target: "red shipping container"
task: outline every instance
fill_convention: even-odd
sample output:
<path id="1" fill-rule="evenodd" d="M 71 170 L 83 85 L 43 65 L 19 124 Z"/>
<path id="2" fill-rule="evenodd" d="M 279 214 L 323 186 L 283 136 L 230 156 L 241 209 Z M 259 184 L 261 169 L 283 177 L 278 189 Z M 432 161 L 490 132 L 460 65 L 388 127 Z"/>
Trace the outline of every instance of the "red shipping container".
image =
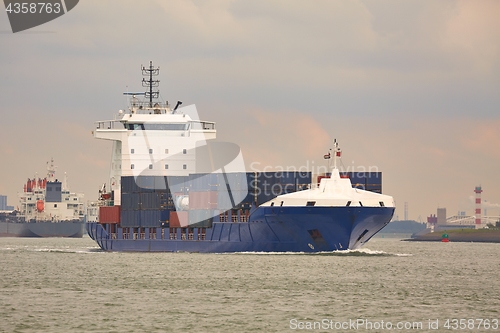
<path id="1" fill-rule="evenodd" d="M 218 207 L 218 192 L 214 191 L 208 192 L 209 194 L 208 201 L 209 199 L 209 207 L 206 209 L 217 209 Z"/>
<path id="2" fill-rule="evenodd" d="M 218 193 L 214 191 L 189 191 L 189 208 L 198 210 L 199 209 L 217 209 L 217 203 Z"/>
<path id="3" fill-rule="evenodd" d="M 177 212 L 171 211 L 170 214 L 170 226 L 171 228 L 182 227 L 187 227 L 188 225 L 188 211 L 181 211 Z"/>
<path id="4" fill-rule="evenodd" d="M 120 223 L 120 206 L 103 206 L 99 208 L 99 222 L 102 223 Z"/>

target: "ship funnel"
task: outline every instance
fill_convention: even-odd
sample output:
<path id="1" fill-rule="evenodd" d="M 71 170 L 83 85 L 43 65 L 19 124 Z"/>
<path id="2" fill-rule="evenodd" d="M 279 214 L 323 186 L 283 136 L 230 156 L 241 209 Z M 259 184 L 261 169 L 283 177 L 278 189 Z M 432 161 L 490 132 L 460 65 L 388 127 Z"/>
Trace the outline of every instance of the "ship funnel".
<path id="1" fill-rule="evenodd" d="M 182 101 L 178 101 L 174 109 L 175 112 L 179 106 L 182 105 Z"/>

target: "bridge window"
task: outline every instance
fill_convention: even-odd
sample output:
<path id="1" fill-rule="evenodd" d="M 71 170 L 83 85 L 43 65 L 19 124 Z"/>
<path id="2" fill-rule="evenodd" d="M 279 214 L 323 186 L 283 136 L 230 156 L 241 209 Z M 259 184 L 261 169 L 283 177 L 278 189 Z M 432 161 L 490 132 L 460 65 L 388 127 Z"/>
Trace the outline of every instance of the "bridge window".
<path id="1" fill-rule="evenodd" d="M 128 129 L 131 130 L 187 130 L 188 128 L 188 124 L 184 123 L 171 123 L 167 124 L 128 124 Z"/>
<path id="2" fill-rule="evenodd" d="M 346 203 L 346 207 L 349 207 L 351 205 L 351 201 L 349 201 Z"/>
<path id="3" fill-rule="evenodd" d="M 306 205 L 307 206 L 315 206 L 316 201 L 308 201 Z"/>
<path id="4" fill-rule="evenodd" d="M 385 205 L 383 201 L 380 201 L 379 203 L 381 207 L 385 207 Z"/>

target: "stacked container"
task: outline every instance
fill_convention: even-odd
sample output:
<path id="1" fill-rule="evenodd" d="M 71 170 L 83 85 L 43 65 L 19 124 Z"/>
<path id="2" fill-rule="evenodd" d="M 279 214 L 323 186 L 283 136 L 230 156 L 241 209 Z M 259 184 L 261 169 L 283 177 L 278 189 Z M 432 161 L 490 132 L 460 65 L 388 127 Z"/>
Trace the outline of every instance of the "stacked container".
<path id="1" fill-rule="evenodd" d="M 294 172 L 260 172 L 255 175 L 255 193 L 256 201 L 258 205 L 273 199 L 277 196 L 282 194 L 291 193 L 302 190 L 307 189 L 311 182 L 311 172 L 300 172 L 296 171 Z"/>
<path id="2" fill-rule="evenodd" d="M 366 174 L 367 175 L 366 180 L 366 190 L 374 192 L 381 194 L 382 192 L 382 173 L 380 172 L 371 172 Z"/>
<path id="3" fill-rule="evenodd" d="M 120 206 L 103 206 L 99 207 L 99 222 L 102 223 L 120 223 Z"/>
<path id="4" fill-rule="evenodd" d="M 122 177 L 121 200 L 122 205 L 121 214 L 121 227 L 158 227 L 169 222 L 170 218 L 170 212 L 175 211 L 174 200 L 176 195 L 185 195 L 187 192 L 186 182 L 188 177 L 174 176 L 170 177 L 158 176 L 129 176 Z"/>
<path id="5" fill-rule="evenodd" d="M 201 173 L 199 174 L 191 174 L 189 177 L 189 211 L 185 211 L 187 223 L 190 228 L 199 227 L 211 228 L 214 216 L 218 215 L 218 203 L 219 175 L 222 174 L 212 173 Z M 184 219 L 184 214 L 181 215 Z"/>
<path id="6" fill-rule="evenodd" d="M 161 226 L 182 227 L 211 227 L 215 217 L 222 216 L 221 220 L 226 220 L 230 216 L 247 216 L 253 204 L 258 205 L 273 199 L 279 195 L 307 189 L 311 182 L 311 172 L 242 172 L 240 173 L 229 173 L 193 174 L 187 177 L 183 176 L 154 176 L 122 177 L 121 206 L 119 221 L 122 227 L 157 227 Z M 382 176 L 381 172 L 344 172 L 341 176 L 345 178 L 350 178 L 353 187 L 381 193 Z M 176 201 L 182 196 L 190 198 L 188 207 L 175 207 Z M 103 212 L 102 220 L 116 222 L 117 218 L 113 217 L 111 212 Z M 318 182 L 329 174 L 318 176 Z"/>

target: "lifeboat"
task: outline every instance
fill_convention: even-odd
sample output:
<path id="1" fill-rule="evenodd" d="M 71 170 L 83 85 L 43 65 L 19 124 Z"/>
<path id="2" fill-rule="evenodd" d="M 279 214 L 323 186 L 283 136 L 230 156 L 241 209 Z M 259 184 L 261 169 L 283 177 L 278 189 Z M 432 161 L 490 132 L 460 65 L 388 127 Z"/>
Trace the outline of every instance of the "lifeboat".
<path id="1" fill-rule="evenodd" d="M 111 197 L 111 193 L 103 193 L 101 196 L 102 199 L 105 200 L 109 200 Z"/>
<path id="2" fill-rule="evenodd" d="M 44 211 L 44 201 L 42 200 L 38 200 L 36 204 L 37 210 L 37 211 L 41 213 L 42 212 Z"/>

